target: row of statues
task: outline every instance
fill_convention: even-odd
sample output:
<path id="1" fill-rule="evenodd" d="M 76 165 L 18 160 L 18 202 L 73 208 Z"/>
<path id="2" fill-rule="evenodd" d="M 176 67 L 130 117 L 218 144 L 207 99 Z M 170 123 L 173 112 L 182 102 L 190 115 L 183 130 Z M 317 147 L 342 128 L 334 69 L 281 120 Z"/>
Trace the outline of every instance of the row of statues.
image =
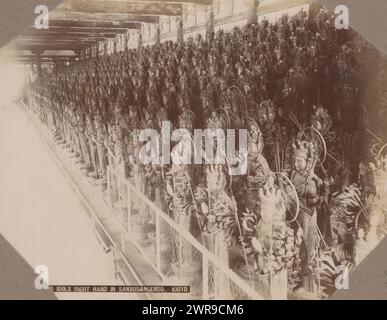
<path id="1" fill-rule="evenodd" d="M 187 231 L 226 268 L 230 268 L 263 297 L 285 299 L 292 295 L 299 297 L 322 297 L 332 292 L 334 279 L 329 289 L 322 285 L 321 276 L 326 271 L 321 261 L 332 261 L 333 269 L 342 262 L 358 264 L 378 241 L 385 221 L 384 203 L 386 171 L 384 149 L 372 158 L 376 164 L 359 163 L 355 148 L 362 141 L 357 121 L 347 118 L 358 111 L 366 86 L 361 80 L 362 60 L 366 50 L 362 41 L 355 48 L 346 41 L 356 39 L 350 31 L 341 33 L 325 22 L 333 19 L 325 9 L 313 18 L 302 11 L 294 17 L 285 17 L 271 25 L 267 21 L 228 33 L 221 31 L 208 40 L 186 41 L 181 38 L 177 44 L 166 43 L 102 57 L 94 61 L 81 61 L 66 69 L 45 75 L 26 89 L 22 103 L 31 107 L 52 130 L 57 141 L 71 151 L 85 175 L 94 179 L 110 195 L 113 208 L 131 209 L 132 237 L 145 247 L 156 240 L 154 236 L 155 221 L 148 207 L 139 199 L 128 200 L 125 186 L 126 182 L 151 201 L 181 228 Z M 144 164 L 140 156 L 140 133 L 142 129 L 152 129 L 161 134 L 162 122 L 171 119 L 174 129 L 186 129 L 193 141 L 194 129 L 247 130 L 247 143 L 246 147 L 234 136 L 238 149 L 235 160 L 247 163 L 246 174 L 230 175 L 230 164 Z M 172 280 L 177 278 L 191 284 L 195 292 L 201 288 L 199 279 L 203 272 L 201 259 L 190 244 L 164 228 L 159 239 L 162 243 L 161 271 Z M 232 283 L 219 268 L 213 267 L 208 271 L 213 283 L 209 286 L 212 296 L 228 298 L 233 295 Z M 175 148 L 170 158 L 184 157 L 184 149 Z M 222 154 L 221 142 L 215 139 L 213 154 Z M 362 159 L 371 159 L 365 152 Z"/>
<path id="2" fill-rule="evenodd" d="M 65 114 L 62 119 L 57 118 L 43 98 L 35 96 L 29 100 L 43 122 L 50 124 L 57 141 L 68 146 L 79 160 L 82 170 L 96 179 L 106 189 L 107 167 L 111 168 L 120 179 L 127 179 L 134 187 L 153 201 L 179 225 L 191 233 L 226 266 L 230 266 L 232 248 L 239 248 L 239 262 L 238 272 L 245 278 L 265 297 L 286 299 L 289 291 L 297 289 L 318 295 L 318 263 L 323 242 L 327 239 L 319 228 L 318 221 L 326 196 L 323 180 L 316 175 L 315 168 L 318 163 L 318 142 L 296 139 L 290 146 L 293 169 L 289 172 L 273 172 L 262 153 L 264 141 L 259 127 L 251 118 L 248 126 L 247 183 L 242 184 L 240 178 L 230 176 L 226 165 L 202 165 L 198 168 L 188 165 L 155 166 L 142 164 L 139 158 L 139 129 L 126 130 L 128 136 L 124 136 L 119 123 L 105 131 L 96 118 L 93 122 L 86 118 L 87 130 L 81 130 L 79 125 L 80 119 L 75 115 Z M 371 163 L 370 168 L 374 173 L 377 198 L 375 202 L 366 236 L 363 228 L 357 228 L 358 238 L 353 244 L 354 262 L 358 264 L 377 243 L 376 233 L 380 215 L 373 212 L 382 210 L 386 167 L 383 161 L 379 161 L 376 166 Z M 188 277 L 194 277 L 200 264 L 187 243 L 182 249 L 180 268 L 187 268 Z M 152 218 L 144 208 L 134 202 L 133 206 L 137 213 L 135 221 L 139 238 L 148 232 L 147 226 L 152 223 Z M 231 294 L 229 281 L 219 272 L 214 272 L 217 296 L 226 297 Z M 181 127 L 193 129 L 193 117 L 184 115 L 180 119 Z M 125 198 L 119 178 L 114 181 L 118 197 Z M 218 124 L 228 125 L 220 114 L 214 114 L 209 124 L 217 118 Z M 242 202 L 234 192 L 234 188 L 242 188 L 244 195 Z M 349 198 L 348 191 L 339 202 Z M 337 205 L 332 211 L 339 210 Z"/>

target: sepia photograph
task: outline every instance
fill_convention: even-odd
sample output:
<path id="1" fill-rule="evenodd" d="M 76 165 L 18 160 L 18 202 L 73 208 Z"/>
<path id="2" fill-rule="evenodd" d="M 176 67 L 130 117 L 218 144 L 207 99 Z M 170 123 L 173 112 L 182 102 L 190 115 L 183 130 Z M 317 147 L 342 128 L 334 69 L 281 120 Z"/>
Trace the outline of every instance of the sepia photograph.
<path id="1" fill-rule="evenodd" d="M 4 13 L 18 4 L 7 0 L 1 13 L 7 26 L 1 33 L 0 56 L 0 299 L 153 300 L 322 300 L 339 298 L 340 293 L 350 292 L 352 276 L 361 287 L 369 287 L 373 274 L 379 276 L 378 299 L 387 299 L 387 247 L 381 248 L 387 229 L 387 48 L 381 41 L 387 31 L 378 18 L 368 19 L 377 10 L 376 0 L 368 8 L 364 1 L 272 0 L 84 0 L 28 1 L 28 10 L 17 30 L 14 15 Z M 148 302 L 142 314 L 157 314 L 162 311 L 173 317 L 177 309 L 159 309 Z M 241 310 L 224 307 L 215 312 L 237 313 Z M 375 259 L 385 263 L 379 272 L 365 265 L 382 266 Z M 26 277 L 16 274 L 25 263 Z"/>

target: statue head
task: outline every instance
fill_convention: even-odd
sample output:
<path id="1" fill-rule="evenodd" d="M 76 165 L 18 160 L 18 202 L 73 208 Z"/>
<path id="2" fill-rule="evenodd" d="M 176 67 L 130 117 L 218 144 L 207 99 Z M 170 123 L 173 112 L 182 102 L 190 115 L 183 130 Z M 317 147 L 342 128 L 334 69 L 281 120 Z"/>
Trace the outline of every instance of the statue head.
<path id="1" fill-rule="evenodd" d="M 249 95 L 250 94 L 252 90 L 250 85 L 246 84 L 245 84 L 243 88 L 244 88 L 244 91 L 245 95 Z"/>
<path id="2" fill-rule="evenodd" d="M 210 117 L 207 119 L 206 124 L 207 128 L 212 129 L 221 129 L 226 127 L 226 124 L 224 120 L 214 109 L 211 113 Z"/>
<path id="3" fill-rule="evenodd" d="M 292 146 L 293 150 L 294 160 L 294 167 L 297 172 L 302 173 L 306 172 L 313 168 L 314 162 L 316 159 L 316 152 L 314 143 L 305 141 L 301 141 L 297 140 Z"/>
<path id="4" fill-rule="evenodd" d="M 274 104 L 271 100 L 267 100 L 265 101 L 264 101 L 260 104 L 259 105 L 257 109 L 257 116 L 256 114 L 257 120 L 259 125 L 266 128 L 270 127 L 273 123 L 276 116 L 276 110 L 274 106 Z"/>
<path id="5" fill-rule="evenodd" d="M 178 121 L 179 125 L 179 128 L 183 129 L 187 129 L 188 131 L 192 131 L 193 129 L 194 115 L 192 111 L 187 109 L 182 112 L 182 113 L 179 117 Z"/>
<path id="6" fill-rule="evenodd" d="M 327 110 L 325 109 L 321 106 L 315 107 L 317 106 L 313 106 L 314 112 L 312 116 L 311 117 L 311 126 L 320 132 L 324 134 L 325 133 L 331 128 L 332 124 L 332 119 Z"/>
<path id="7" fill-rule="evenodd" d="M 250 123 L 249 122 L 248 129 L 249 146 L 253 146 L 250 151 L 252 150 L 256 150 L 259 154 L 261 153 L 264 147 L 264 143 L 263 138 L 261 131 L 255 121 Z"/>

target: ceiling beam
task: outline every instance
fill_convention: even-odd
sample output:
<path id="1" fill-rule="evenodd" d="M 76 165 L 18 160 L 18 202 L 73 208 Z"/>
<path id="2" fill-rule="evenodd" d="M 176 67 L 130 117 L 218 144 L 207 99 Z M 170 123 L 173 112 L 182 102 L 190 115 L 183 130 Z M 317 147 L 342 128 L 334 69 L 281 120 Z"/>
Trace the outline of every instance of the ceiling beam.
<path id="1" fill-rule="evenodd" d="M 67 45 L 61 45 L 43 46 L 33 46 L 23 45 L 25 46 L 21 46 L 17 47 L 20 48 L 22 50 L 39 51 L 54 50 L 74 50 L 72 51 L 80 50 L 85 48 L 85 46 Z"/>
<path id="2" fill-rule="evenodd" d="M 105 33 L 109 33 L 124 34 L 128 32 L 128 29 L 122 28 L 83 28 L 75 27 L 77 28 L 63 27 L 51 27 L 47 30 L 37 30 L 33 28 L 29 28 L 20 35 L 29 34 L 33 34 L 40 35 L 45 34 L 49 32 L 64 32 L 62 33 L 70 32 L 89 33 L 96 34 Z M 141 24 L 139 24 L 132 28 L 137 30 L 141 28 Z"/>
<path id="3" fill-rule="evenodd" d="M 123 27 L 132 22 L 155 23 L 159 23 L 159 16 L 145 15 L 138 15 L 118 13 L 113 14 L 109 13 L 94 13 L 76 12 L 68 11 L 64 12 L 58 11 L 54 11 L 49 13 L 49 26 L 68 26 L 69 24 L 75 27 L 94 27 L 92 26 L 109 27 L 114 26 Z"/>
<path id="4" fill-rule="evenodd" d="M 57 40 L 55 39 L 31 39 L 15 40 L 13 43 L 14 46 L 32 45 L 36 45 L 49 46 L 57 44 L 64 44 L 89 45 L 94 44 L 102 40 L 98 39 L 86 39 L 70 38 L 68 39 Z"/>
<path id="5" fill-rule="evenodd" d="M 45 61 L 57 61 L 59 60 L 64 61 L 68 61 L 69 59 L 69 57 L 45 57 L 41 56 L 40 58 L 42 62 Z M 34 56 L 30 56 L 32 57 L 17 57 L 9 59 L 9 60 L 20 61 L 29 61 L 34 62 L 36 61 L 36 57 Z M 75 58 L 77 58 L 77 56 L 72 57 Z"/>
<path id="6" fill-rule="evenodd" d="M 44 42 L 46 43 L 38 44 L 29 44 L 25 43 L 21 44 L 14 44 L 12 45 L 12 49 L 17 50 L 74 50 L 78 50 L 86 47 L 87 45 L 80 43 L 52 43 Z"/>
<path id="7" fill-rule="evenodd" d="M 95 42 L 100 40 L 100 38 L 95 39 L 91 38 L 75 38 L 77 37 L 71 38 L 64 38 L 60 39 L 50 38 L 52 39 L 47 38 L 43 38 L 39 39 L 40 38 L 34 39 L 15 39 L 14 43 L 16 44 L 31 43 L 45 43 L 49 44 L 63 42 L 77 42 L 81 43 L 88 42 Z"/>
<path id="8" fill-rule="evenodd" d="M 11 56 L 9 57 L 16 56 L 27 56 L 31 54 L 32 53 L 28 50 L 24 51 L 23 50 L 19 50 L 17 51 L 8 49 L 6 50 L 2 49 L 0 52 L 0 56 L 5 57 Z M 64 50 L 62 51 L 47 51 L 46 50 L 45 55 L 50 56 L 70 56 L 74 55 L 74 52 L 71 50 Z"/>
<path id="9" fill-rule="evenodd" d="M 73 12 L 98 13 L 116 13 L 135 14 L 139 15 L 143 14 L 156 15 L 177 16 L 183 14 L 183 5 L 181 4 L 149 2 L 148 1 L 142 2 L 111 1 L 84 0 L 66 0 L 56 8 L 55 12 Z"/>
<path id="10" fill-rule="evenodd" d="M 9 60 L 8 63 L 15 64 L 31 65 L 36 63 L 36 61 L 32 60 Z M 41 61 L 42 66 L 43 65 L 47 64 L 51 64 L 55 62 L 53 61 Z"/>
<path id="11" fill-rule="evenodd" d="M 95 43 L 99 41 L 103 41 L 105 39 L 101 38 L 94 39 L 86 38 L 81 38 L 83 39 L 75 38 L 55 39 L 41 38 L 37 38 L 39 39 L 19 39 L 14 41 L 15 45 L 22 44 L 36 44 L 57 43 L 73 43 L 86 44 L 90 43 L 91 44 Z"/>
<path id="12" fill-rule="evenodd" d="M 52 59 L 60 59 L 75 58 L 79 56 L 75 54 L 69 55 L 47 55 L 43 54 L 42 53 L 41 58 Z M 3 57 L 13 59 L 30 59 L 34 58 L 35 60 L 35 56 L 31 54 L 27 55 L 23 55 L 5 56 L 1 56 Z"/>
<path id="13" fill-rule="evenodd" d="M 40 36 L 44 37 L 45 36 L 53 38 L 57 38 L 59 39 L 63 37 L 71 37 L 82 38 L 86 38 L 90 37 L 91 38 L 95 37 L 102 38 L 114 38 L 116 37 L 116 33 L 108 32 L 110 33 L 99 33 L 95 34 L 88 32 L 58 32 L 48 30 L 38 34 L 34 32 L 26 32 L 21 35 L 24 37 L 33 37 Z"/>
<path id="14" fill-rule="evenodd" d="M 71 50 L 77 50 L 85 48 L 87 48 L 93 45 L 94 43 L 65 42 L 55 42 L 50 44 L 46 43 L 22 43 L 13 45 L 17 48 L 20 48 L 24 50 L 35 50 L 40 51 L 40 50 L 44 51 L 49 50 L 64 50 L 62 49 Z"/>

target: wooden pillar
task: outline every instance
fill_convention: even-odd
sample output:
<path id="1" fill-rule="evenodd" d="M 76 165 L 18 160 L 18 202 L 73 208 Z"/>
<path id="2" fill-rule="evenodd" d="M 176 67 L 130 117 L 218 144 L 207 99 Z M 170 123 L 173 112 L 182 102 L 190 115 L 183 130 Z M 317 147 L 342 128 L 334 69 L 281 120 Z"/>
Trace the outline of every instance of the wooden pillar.
<path id="1" fill-rule="evenodd" d="M 97 60 L 99 57 L 99 53 L 100 55 L 99 50 L 99 41 L 95 46 L 95 56 Z"/>
<path id="2" fill-rule="evenodd" d="M 114 38 L 113 43 L 113 52 L 114 54 L 117 53 L 117 38 Z"/>
<path id="3" fill-rule="evenodd" d="M 212 9 L 211 10 L 208 15 L 207 21 L 206 34 L 206 38 L 209 43 L 212 43 L 214 39 L 215 35 L 214 20 L 214 13 Z"/>
<path id="4" fill-rule="evenodd" d="M 177 41 L 179 44 L 183 44 L 184 42 L 184 25 L 182 17 L 177 17 Z"/>
<path id="5" fill-rule="evenodd" d="M 79 58 L 80 60 L 84 60 L 84 51 L 85 50 L 81 49 L 79 51 Z"/>
<path id="6" fill-rule="evenodd" d="M 129 41 L 128 39 L 129 35 L 127 32 L 124 36 L 124 51 L 127 51 L 128 49 L 128 45 Z"/>
<path id="7" fill-rule="evenodd" d="M 254 24 L 258 23 L 258 9 L 260 2 L 259 0 L 245 0 L 246 5 L 248 9 L 247 25 L 248 24 Z"/>
<path id="8" fill-rule="evenodd" d="M 161 32 L 160 25 L 158 25 L 156 29 L 156 33 L 155 42 L 156 45 L 159 45 L 161 41 Z"/>
<path id="9" fill-rule="evenodd" d="M 37 73 L 38 78 L 41 78 L 42 74 L 41 59 L 41 54 L 45 52 L 42 50 L 34 50 L 36 51 L 31 51 L 35 56 L 36 63 Z"/>
<path id="10" fill-rule="evenodd" d="M 75 61 L 75 58 L 74 57 L 70 57 L 68 60 L 68 62 L 71 66 Z"/>
<path id="11" fill-rule="evenodd" d="M 37 70 L 38 76 L 40 79 L 42 75 L 41 60 L 41 53 L 37 53 L 36 56 L 37 66 Z"/>
<path id="12" fill-rule="evenodd" d="M 138 36 L 138 49 L 141 49 L 143 45 L 143 42 L 142 35 L 141 31 L 139 31 Z"/>
<path id="13" fill-rule="evenodd" d="M 78 59 L 81 60 L 81 50 L 74 50 L 74 52 L 77 56 Z"/>

